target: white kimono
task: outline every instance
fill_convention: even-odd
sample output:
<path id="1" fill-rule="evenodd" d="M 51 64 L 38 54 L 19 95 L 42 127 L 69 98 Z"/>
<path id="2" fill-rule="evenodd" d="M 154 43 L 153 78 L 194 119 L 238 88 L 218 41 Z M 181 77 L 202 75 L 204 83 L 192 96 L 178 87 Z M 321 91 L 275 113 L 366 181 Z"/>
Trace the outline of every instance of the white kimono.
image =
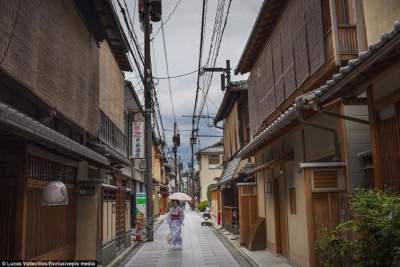
<path id="1" fill-rule="evenodd" d="M 184 217 L 184 213 L 182 209 L 178 206 L 175 208 L 171 208 L 168 214 L 167 219 L 167 223 L 169 224 L 171 235 L 171 243 L 174 247 L 178 246 L 182 246 L 181 227 L 183 224 Z"/>

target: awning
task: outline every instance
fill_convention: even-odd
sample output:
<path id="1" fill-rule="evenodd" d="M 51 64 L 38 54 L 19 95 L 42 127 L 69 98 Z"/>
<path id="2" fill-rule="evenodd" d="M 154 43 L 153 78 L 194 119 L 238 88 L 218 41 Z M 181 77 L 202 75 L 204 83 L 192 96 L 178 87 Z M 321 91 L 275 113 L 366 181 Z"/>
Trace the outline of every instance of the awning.
<path id="1" fill-rule="evenodd" d="M 85 159 L 99 163 L 108 166 L 110 161 L 102 155 L 82 145 L 50 128 L 31 118 L 5 104 L 0 102 L 0 123 L 4 129 L 15 134 L 30 140 L 35 141 L 58 151 L 62 153 L 66 153 L 76 157 Z"/>
<path id="2" fill-rule="evenodd" d="M 235 173 L 236 173 L 240 163 L 241 159 L 240 157 L 235 157 L 235 158 L 228 162 L 226 167 L 223 172 L 220 179 L 219 184 L 223 184 L 228 182 L 232 180 L 234 177 Z"/>

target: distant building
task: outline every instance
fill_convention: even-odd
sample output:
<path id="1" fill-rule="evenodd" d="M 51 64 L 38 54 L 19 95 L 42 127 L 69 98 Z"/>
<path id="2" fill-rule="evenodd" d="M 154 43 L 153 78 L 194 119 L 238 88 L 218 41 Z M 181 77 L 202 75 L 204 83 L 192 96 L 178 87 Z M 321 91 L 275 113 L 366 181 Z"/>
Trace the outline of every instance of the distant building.
<path id="1" fill-rule="evenodd" d="M 215 184 L 216 182 L 215 178 L 220 177 L 222 173 L 223 168 L 224 154 L 223 142 L 222 140 L 212 145 L 199 150 L 197 154 L 198 168 L 199 172 L 200 188 L 200 195 L 199 197 L 200 201 L 207 200 L 207 189 L 210 184 Z"/>

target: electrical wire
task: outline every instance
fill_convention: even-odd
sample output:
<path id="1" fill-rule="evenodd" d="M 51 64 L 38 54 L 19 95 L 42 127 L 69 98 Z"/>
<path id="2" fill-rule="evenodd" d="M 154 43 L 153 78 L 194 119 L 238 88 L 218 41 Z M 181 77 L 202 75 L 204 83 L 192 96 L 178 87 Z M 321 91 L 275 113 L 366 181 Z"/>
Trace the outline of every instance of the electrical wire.
<path id="1" fill-rule="evenodd" d="M 205 23 L 206 13 L 205 15 L 207 1 L 203 0 L 202 9 L 202 19 L 201 24 L 200 39 L 199 56 L 198 65 L 198 69 L 201 69 L 204 43 Z M 195 98 L 192 120 L 192 136 L 194 135 L 195 129 L 195 118 L 197 111 L 198 99 L 200 88 L 200 72 L 198 72 L 197 79 L 197 84 Z"/>
<path id="2" fill-rule="evenodd" d="M 164 51 L 165 61 L 167 73 L 168 78 L 170 75 L 169 70 L 169 68 L 167 52 L 165 36 L 165 32 L 163 24 L 163 20 L 161 20 L 162 35 Z M 169 77 L 168 81 L 168 86 L 170 97 L 171 105 L 173 113 L 174 121 L 174 123 L 176 123 L 176 119 L 175 110 L 174 104 L 172 91 L 171 84 L 171 79 Z"/>
<path id="3" fill-rule="evenodd" d="M 182 74 L 172 76 L 162 77 L 157 77 L 153 76 L 153 79 L 161 80 L 168 79 L 172 79 L 184 77 L 195 73 L 200 71 L 202 69 L 198 69 L 194 70 L 190 72 Z"/>
<path id="4" fill-rule="evenodd" d="M 173 9 L 170 13 L 166 20 L 164 21 L 165 22 L 161 21 L 161 25 L 155 33 L 154 33 L 153 37 L 154 39 L 156 35 L 157 37 L 157 34 L 161 31 L 163 26 L 168 23 L 168 22 L 175 12 L 177 8 L 178 7 L 182 0 L 178 0 Z"/>
<path id="5" fill-rule="evenodd" d="M 217 47 L 216 55 L 214 59 L 213 66 L 214 69 L 215 67 L 217 58 L 218 58 L 219 53 L 222 40 L 226 27 L 230 11 L 232 0 L 229 0 L 229 2 L 227 10 L 223 27 L 221 32 L 221 36 Z M 207 97 L 209 90 L 211 86 L 211 82 L 213 77 L 213 72 L 211 72 L 211 76 L 210 81 L 206 90 L 206 92 L 205 96 Z M 203 103 L 200 110 L 198 123 L 197 126 L 199 123 L 201 114 L 204 107 L 204 103 L 206 102 L 206 99 L 204 99 Z"/>

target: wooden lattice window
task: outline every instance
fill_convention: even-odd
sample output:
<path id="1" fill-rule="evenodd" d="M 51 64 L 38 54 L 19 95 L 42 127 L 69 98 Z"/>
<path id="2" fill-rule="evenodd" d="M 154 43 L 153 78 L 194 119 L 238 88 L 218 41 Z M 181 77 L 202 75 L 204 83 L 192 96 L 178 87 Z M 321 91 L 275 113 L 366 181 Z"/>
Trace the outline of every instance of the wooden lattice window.
<path id="1" fill-rule="evenodd" d="M 28 178 L 40 180 L 45 181 L 60 181 L 66 184 L 75 184 L 76 179 L 77 175 L 77 168 L 70 166 L 64 165 L 57 162 L 52 161 L 38 157 L 33 155 L 28 155 Z"/>
<path id="2" fill-rule="evenodd" d="M 208 159 L 209 163 L 209 165 L 216 165 L 220 164 L 220 155 L 209 155 Z"/>
<path id="3" fill-rule="evenodd" d="M 319 171 L 314 171 L 314 189 L 319 189 L 338 188 L 338 175 L 337 170 L 323 170 Z"/>
<path id="4" fill-rule="evenodd" d="M 290 188 L 290 206 L 291 214 L 295 215 L 296 214 L 297 214 L 296 196 L 296 189 L 294 188 Z"/>

